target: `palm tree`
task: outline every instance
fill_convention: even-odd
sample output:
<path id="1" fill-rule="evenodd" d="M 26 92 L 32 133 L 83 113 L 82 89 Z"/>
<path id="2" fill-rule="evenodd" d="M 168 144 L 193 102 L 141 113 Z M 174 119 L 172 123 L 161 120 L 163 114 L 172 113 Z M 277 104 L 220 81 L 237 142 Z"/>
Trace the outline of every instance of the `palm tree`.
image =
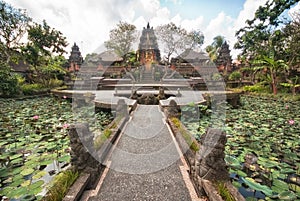
<path id="1" fill-rule="evenodd" d="M 225 40 L 224 36 L 219 35 L 215 37 L 214 36 L 212 44 L 207 46 L 205 50 L 206 50 L 207 54 L 208 53 L 211 60 L 211 61 L 215 62 L 217 58 L 218 51 L 221 47 L 222 45 L 225 41 Z"/>
<path id="2" fill-rule="evenodd" d="M 284 71 L 288 69 L 288 65 L 286 64 L 284 60 L 277 60 L 274 58 L 274 54 L 271 54 L 269 57 L 265 55 L 258 59 L 254 60 L 253 64 L 257 67 L 254 68 L 257 70 L 265 70 L 269 75 L 271 79 L 270 80 L 272 88 L 273 94 L 275 95 L 277 94 L 278 78 L 279 73 Z"/>

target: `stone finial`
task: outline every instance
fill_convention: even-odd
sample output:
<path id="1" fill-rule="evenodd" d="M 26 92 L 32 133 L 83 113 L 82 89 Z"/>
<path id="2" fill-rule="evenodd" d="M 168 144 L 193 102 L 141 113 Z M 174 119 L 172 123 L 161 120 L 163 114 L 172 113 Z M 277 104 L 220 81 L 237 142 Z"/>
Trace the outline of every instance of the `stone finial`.
<path id="1" fill-rule="evenodd" d="M 119 116 L 127 117 L 128 115 L 127 105 L 124 99 L 119 99 L 117 103 L 116 111 L 116 115 Z"/>
<path id="2" fill-rule="evenodd" d="M 169 107 L 168 105 L 165 111 L 166 115 L 168 118 L 173 117 L 179 118 L 181 113 L 181 111 L 180 106 L 178 106 L 175 100 L 170 100 L 169 105 Z"/>

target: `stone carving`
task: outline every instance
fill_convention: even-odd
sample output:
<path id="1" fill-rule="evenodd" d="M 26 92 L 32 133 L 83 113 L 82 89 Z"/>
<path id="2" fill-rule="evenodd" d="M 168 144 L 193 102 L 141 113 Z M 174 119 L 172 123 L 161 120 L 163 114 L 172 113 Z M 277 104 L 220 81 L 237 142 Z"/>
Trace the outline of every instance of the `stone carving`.
<path id="1" fill-rule="evenodd" d="M 225 145 L 227 140 L 226 133 L 218 129 L 208 128 L 205 134 L 201 136 L 200 145 L 200 149 L 196 155 L 195 172 L 199 176 L 204 179 L 212 181 L 220 180 L 227 181 L 229 180 L 229 174 L 226 167 L 226 162 L 224 161 L 225 153 Z"/>
<path id="2" fill-rule="evenodd" d="M 166 106 L 165 113 L 168 119 L 169 118 L 174 117 L 179 118 L 181 114 L 181 111 L 180 106 L 178 106 L 175 100 L 170 100 L 169 105 L 167 108 Z"/>
<path id="3" fill-rule="evenodd" d="M 126 117 L 130 114 L 128 114 L 127 105 L 124 99 L 119 99 L 117 104 L 116 111 L 116 115 L 119 116 Z"/>
<path id="4" fill-rule="evenodd" d="M 138 99 L 138 103 L 141 104 L 150 105 L 154 105 L 158 104 L 158 101 L 154 94 L 146 93 L 145 94 L 141 94 L 143 95 L 139 98 Z"/>
<path id="5" fill-rule="evenodd" d="M 165 92 L 164 94 L 164 90 L 161 86 L 159 89 L 159 93 L 157 97 L 158 100 L 161 100 L 166 99 Z"/>
<path id="6" fill-rule="evenodd" d="M 91 174 L 91 180 L 89 184 L 90 185 L 92 185 L 96 182 L 93 180 L 97 179 L 96 174 L 97 176 L 101 169 L 101 164 L 91 155 L 96 153 L 94 149 L 94 139 L 93 141 L 94 136 L 92 132 L 90 132 L 88 124 L 86 124 L 80 123 L 82 124 L 71 125 L 69 128 L 69 133 L 71 152 L 70 151 L 71 158 L 71 162 L 72 168 L 73 168 L 78 171 L 84 171 L 90 174 Z"/>

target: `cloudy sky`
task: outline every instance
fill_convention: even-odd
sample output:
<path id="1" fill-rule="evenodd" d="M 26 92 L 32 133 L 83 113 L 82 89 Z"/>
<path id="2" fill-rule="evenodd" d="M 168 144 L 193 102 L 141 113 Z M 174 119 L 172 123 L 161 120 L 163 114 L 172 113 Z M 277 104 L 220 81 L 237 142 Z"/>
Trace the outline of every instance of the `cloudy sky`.
<path id="1" fill-rule="evenodd" d="M 103 42 L 109 39 L 109 31 L 116 26 L 119 21 L 125 21 L 136 25 L 139 30 L 146 26 L 148 21 L 154 27 L 171 22 L 173 22 L 188 30 L 199 30 L 203 32 L 205 37 L 205 42 L 202 47 L 203 49 L 208 45 L 212 43 L 212 39 L 218 35 L 223 35 L 230 45 L 232 50 L 236 40 L 234 35 L 237 30 L 245 25 L 244 23 L 246 19 L 252 19 L 255 11 L 259 6 L 264 4 L 267 0 L 62 0 L 4 0 L 17 8 L 25 8 L 34 21 L 41 23 L 44 18 L 50 26 L 62 32 L 69 44 L 67 51 L 71 51 L 71 45 L 75 42 L 78 44 L 83 55 L 97 51 L 103 50 Z M 232 54 L 234 58 L 238 52 L 233 50 Z"/>

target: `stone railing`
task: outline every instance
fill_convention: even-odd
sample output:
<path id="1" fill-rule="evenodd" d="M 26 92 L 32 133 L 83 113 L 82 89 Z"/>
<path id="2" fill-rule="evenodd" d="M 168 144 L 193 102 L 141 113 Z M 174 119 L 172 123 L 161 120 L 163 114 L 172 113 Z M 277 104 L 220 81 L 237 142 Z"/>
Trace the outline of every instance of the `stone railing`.
<path id="1" fill-rule="evenodd" d="M 72 186 L 65 197 L 63 201 L 77 201 L 84 190 L 94 189 L 97 182 L 102 173 L 105 168 L 105 161 L 107 156 L 116 140 L 120 134 L 124 126 L 128 119 L 128 112 L 126 104 L 120 102 L 117 109 L 117 116 L 105 129 L 101 134 L 97 136 L 89 130 L 89 124 L 80 123 L 73 125 L 69 126 L 69 133 L 71 152 L 71 168 L 76 171 L 80 172 L 80 176 Z M 97 139 L 102 141 L 96 145 Z"/>
<path id="2" fill-rule="evenodd" d="M 216 187 L 218 183 L 222 183 L 236 201 L 244 201 L 245 199 L 231 183 L 227 166 L 224 160 L 225 155 L 226 133 L 218 129 L 210 128 L 207 129 L 205 134 L 202 135 L 199 143 L 197 142 L 178 118 L 178 114 L 175 113 L 181 110 L 174 102 L 170 106 L 165 108 L 164 111 L 168 119 L 168 122 L 180 148 L 189 167 L 189 174 L 192 181 L 199 196 L 206 196 L 210 199 L 208 200 L 219 201 L 225 200 L 220 195 Z"/>

